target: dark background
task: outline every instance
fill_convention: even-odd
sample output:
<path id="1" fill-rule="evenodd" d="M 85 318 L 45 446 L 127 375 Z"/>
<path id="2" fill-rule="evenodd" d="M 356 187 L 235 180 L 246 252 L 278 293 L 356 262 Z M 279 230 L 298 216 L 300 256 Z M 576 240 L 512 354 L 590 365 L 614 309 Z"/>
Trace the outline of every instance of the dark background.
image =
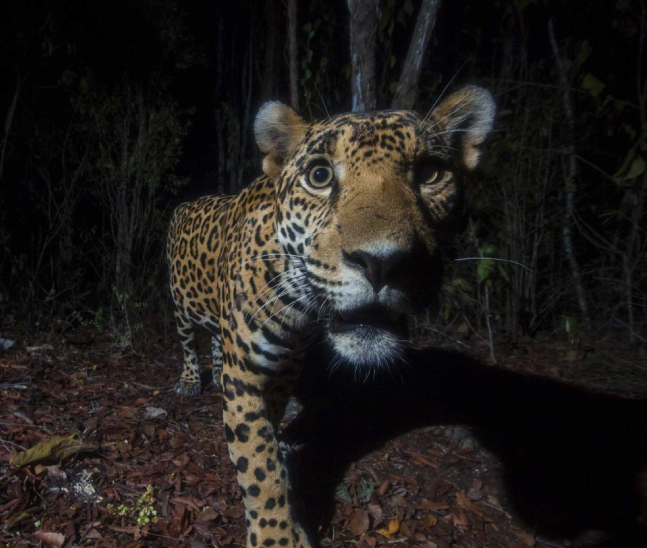
<path id="1" fill-rule="evenodd" d="M 260 157 L 251 130 L 255 113 L 264 101 L 275 98 L 290 103 L 290 86 L 287 6 L 281 1 L 210 2 L 159 0 L 38 2 L 9 0 L 0 5 L 0 328 L 16 323 L 58 338 L 79 325 L 118 326 L 129 312 L 131 340 L 150 313 L 169 310 L 164 259 L 164 235 L 170 212 L 180 201 L 209 193 L 235 193 L 260 173 Z M 546 2 L 522 0 L 490 2 L 441 2 L 416 89 L 415 107 L 427 111 L 449 82 L 448 92 L 466 83 L 480 84 L 493 92 L 500 110 L 482 167 L 467 182 L 467 206 L 459 235 L 448 259 L 449 273 L 441 306 L 416 323 L 417 337 L 426 338 L 442 327 L 487 333 L 490 345 L 500 333 L 511 338 L 548 332 L 577 344 L 583 332 L 644 343 L 647 300 L 646 237 L 644 223 L 647 77 L 645 67 L 646 7 L 642 0 Z M 297 59 L 300 114 L 309 119 L 352 109 L 350 17 L 346 1 L 297 2 Z M 422 2 L 382 0 L 374 38 L 376 108 L 390 108 Z M 557 50 L 548 37 L 551 23 Z M 496 262 L 484 256 L 522 263 Z"/>

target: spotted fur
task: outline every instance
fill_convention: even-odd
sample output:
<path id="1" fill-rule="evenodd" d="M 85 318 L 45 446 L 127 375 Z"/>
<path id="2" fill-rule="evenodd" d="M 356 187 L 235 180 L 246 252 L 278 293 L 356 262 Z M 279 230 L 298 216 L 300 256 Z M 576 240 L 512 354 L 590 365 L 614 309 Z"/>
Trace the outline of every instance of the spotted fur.
<path id="1" fill-rule="evenodd" d="M 346 114 L 308 124 L 287 106 L 273 102 L 262 106 L 255 123 L 256 139 L 264 155 L 263 174 L 237 196 L 208 196 L 180 206 L 172 217 L 167 250 L 177 325 L 184 351 L 184 367 L 175 391 L 188 396 L 201 393 L 194 326 L 204 327 L 211 333 L 214 381 L 222 386 L 226 438 L 245 502 L 249 546 L 309 547 L 311 543 L 292 516 L 287 473 L 275 435 L 306 352 L 317 338 L 327 339 L 340 359 L 358 368 L 396 366 L 406 341 L 406 316 L 427 305 L 440 280 L 439 238 L 456 205 L 459 173 L 477 166 L 481 145 L 491 127 L 495 107 L 489 93 L 477 87 L 466 87 L 450 96 L 425 117 L 409 110 Z"/>

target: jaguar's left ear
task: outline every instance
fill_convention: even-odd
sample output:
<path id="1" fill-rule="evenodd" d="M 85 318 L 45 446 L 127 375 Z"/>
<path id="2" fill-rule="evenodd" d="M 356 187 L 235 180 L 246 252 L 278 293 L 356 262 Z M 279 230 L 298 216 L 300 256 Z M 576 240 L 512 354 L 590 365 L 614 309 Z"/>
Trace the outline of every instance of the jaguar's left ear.
<path id="1" fill-rule="evenodd" d="M 429 133 L 440 132 L 446 133 L 451 147 L 457 150 L 461 163 L 469 170 L 474 169 L 478 164 L 481 152 L 480 147 L 489 133 L 492 129 L 496 107 L 493 97 L 487 90 L 476 86 L 466 86 L 451 94 L 438 106 L 433 110 L 430 123 Z"/>
<path id="2" fill-rule="evenodd" d="M 286 161 L 294 151 L 305 133 L 307 127 L 305 121 L 290 107 L 277 101 L 265 103 L 261 108 L 254 122 L 254 129 L 256 140 L 261 150 L 265 155 L 263 162 L 263 170 L 269 177 L 274 178 L 279 176 Z"/>

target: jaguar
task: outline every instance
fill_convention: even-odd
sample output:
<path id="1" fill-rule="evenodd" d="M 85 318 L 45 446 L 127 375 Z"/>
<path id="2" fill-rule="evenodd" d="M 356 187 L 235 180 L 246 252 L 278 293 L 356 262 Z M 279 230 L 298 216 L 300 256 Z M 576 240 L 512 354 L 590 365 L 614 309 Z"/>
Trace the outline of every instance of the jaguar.
<path id="1" fill-rule="evenodd" d="M 490 93 L 481 87 L 467 86 L 456 91 L 426 113 L 398 110 L 342 114 L 309 123 L 288 106 L 276 101 L 263 104 L 254 122 L 254 136 L 263 156 L 263 174 L 237 195 L 207 196 L 179 205 L 172 217 L 166 246 L 177 327 L 184 354 L 182 373 L 174 391 L 183 396 L 199 396 L 201 389 L 195 327 L 205 328 L 211 335 L 213 381 L 222 391 L 225 436 L 246 509 L 247 546 L 307 548 L 315 544 L 295 517 L 285 457 L 276 437 L 281 419 L 308 352 L 318 343 L 329 344 L 337 361 L 363 372 L 397 366 L 408 343 L 407 318 L 427 306 L 438 291 L 442 273 L 441 248 L 461 196 L 461 176 L 478 166 L 483 144 L 492 127 L 496 107 Z"/>

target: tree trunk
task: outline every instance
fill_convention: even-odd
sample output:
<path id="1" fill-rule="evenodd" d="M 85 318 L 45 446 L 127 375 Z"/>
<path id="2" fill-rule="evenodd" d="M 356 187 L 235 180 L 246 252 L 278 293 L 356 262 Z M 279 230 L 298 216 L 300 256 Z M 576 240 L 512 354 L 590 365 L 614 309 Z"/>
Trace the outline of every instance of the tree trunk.
<path id="1" fill-rule="evenodd" d="M 263 64 L 263 68 L 261 88 L 261 97 L 264 102 L 275 98 L 277 83 L 277 69 L 276 65 L 277 37 L 278 11 L 278 4 L 277 0 L 267 0 L 265 11 L 265 24 L 267 31 L 265 42 L 265 52 Z"/>
<path id="2" fill-rule="evenodd" d="M 631 214 L 631 227 L 626 242 L 625 252 L 623 254 L 623 267 L 626 287 L 627 301 L 627 319 L 629 326 L 630 342 L 635 343 L 637 336 L 635 329 L 633 291 L 634 293 L 633 272 L 644 255 L 645 247 L 641 242 L 641 235 L 644 231 L 644 222 L 642 222 L 647 191 L 647 173 L 643 171 L 641 185 L 635 193 L 635 200 L 627 200 L 627 203 L 636 202 Z M 637 93 L 639 109 L 640 136 L 642 136 L 639 149 L 642 157 L 647 158 L 647 77 L 643 79 L 643 63 L 647 24 L 647 9 L 643 1 L 640 23 L 639 54 L 639 62 L 637 74 Z"/>
<path id="3" fill-rule="evenodd" d="M 417 98 L 419 81 L 425 55 L 436 22 L 441 0 L 423 0 L 417 19 L 413 35 L 401 73 L 398 85 L 392 103 L 392 108 L 409 110 L 413 108 Z"/>
<path id="4" fill-rule="evenodd" d="M 253 82 L 253 44 L 250 44 L 248 55 L 247 69 L 247 75 L 243 70 L 243 82 L 242 89 L 246 93 L 245 108 L 241 130 L 241 139 L 240 146 L 237 184 L 236 193 L 243 189 L 244 181 L 245 163 L 248 137 L 250 129 L 251 107 L 251 102 Z"/>
<path id="5" fill-rule="evenodd" d="M 352 112 L 366 112 L 374 110 L 376 105 L 375 49 L 377 26 L 379 19 L 379 0 L 347 0 L 350 13 L 350 50 L 352 70 L 351 84 L 352 98 Z"/>
<path id="6" fill-rule="evenodd" d="M 216 62 L 216 82 L 214 91 L 216 108 L 214 112 L 214 117 L 216 129 L 217 147 L 217 194 L 221 195 L 225 193 L 225 176 L 226 160 L 225 156 L 226 152 L 225 139 L 225 124 L 221 98 L 222 84 L 224 78 L 223 69 L 223 39 L 224 29 L 223 18 L 221 16 L 218 23 L 218 36 Z"/>
<path id="7" fill-rule="evenodd" d="M 297 11 L 296 0 L 288 0 L 288 25 L 289 47 L 290 96 L 292 109 L 299 111 L 298 82 L 298 69 L 297 46 Z"/>
<path id="8" fill-rule="evenodd" d="M 563 88 L 562 97 L 566 117 L 567 137 L 568 172 L 566 178 L 564 191 L 565 199 L 565 208 L 563 220 L 562 234 L 566 256 L 570 266 L 571 276 L 575 289 L 579 309 L 586 324 L 590 321 L 585 291 L 583 286 L 578 262 L 576 257 L 572 235 L 572 221 L 575 187 L 578 173 L 575 148 L 573 144 L 574 126 L 575 125 L 573 108 L 570 93 L 570 89 L 567 71 L 560 54 L 554 32 L 552 19 L 548 20 L 548 32 L 551 45 L 555 58 L 557 71 Z"/>
<path id="9" fill-rule="evenodd" d="M 6 147 L 8 142 L 11 128 L 16 109 L 21 86 L 21 79 L 18 77 L 15 90 L 12 101 L 7 113 L 4 128 L 4 135 L 1 153 L 0 154 L 0 179 L 2 179 L 4 167 Z"/>

